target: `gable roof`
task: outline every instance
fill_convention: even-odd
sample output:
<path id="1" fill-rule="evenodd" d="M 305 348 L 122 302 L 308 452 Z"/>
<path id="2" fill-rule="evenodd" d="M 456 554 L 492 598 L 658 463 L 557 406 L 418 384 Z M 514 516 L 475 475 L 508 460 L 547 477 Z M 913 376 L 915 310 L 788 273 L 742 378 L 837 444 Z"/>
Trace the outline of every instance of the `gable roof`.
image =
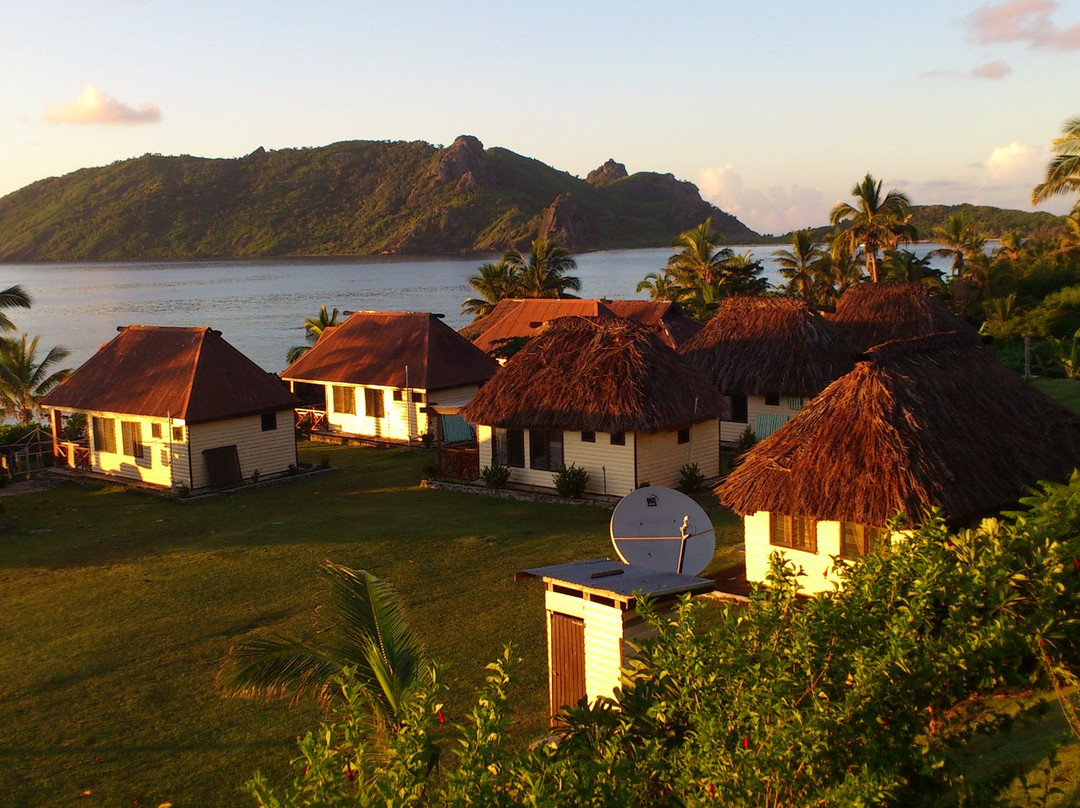
<path id="1" fill-rule="evenodd" d="M 283 372 L 282 377 L 288 380 L 368 385 L 436 390 L 486 381 L 498 367 L 497 362 L 475 347 L 431 313 L 362 311 L 353 313 L 341 324 L 324 332 L 316 344 Z"/>
<path id="2" fill-rule="evenodd" d="M 719 417 L 725 408 L 723 398 L 697 370 L 643 326 L 617 317 L 564 317 L 552 321 L 482 388 L 461 413 L 469 422 L 507 428 L 545 428 L 609 432 L 670 430 Z"/>
<path id="3" fill-rule="evenodd" d="M 898 512 L 920 521 L 930 507 L 942 508 L 950 520 L 960 524 L 1015 503 L 1028 487 L 1043 479 L 1064 480 L 1080 463 L 1080 419 L 1032 387 L 963 334 L 947 333 L 885 343 L 868 352 L 851 372 L 829 386 L 789 422 L 750 451 L 717 490 L 721 502 L 741 515 L 764 511 L 881 526 Z"/>
<path id="4" fill-rule="evenodd" d="M 716 314 L 703 330 L 681 348 L 680 353 L 703 372 L 720 391 L 728 395 L 788 394 L 811 397 L 854 367 L 854 349 L 824 317 L 797 298 L 736 296 L 723 300 Z"/>
<path id="5" fill-rule="evenodd" d="M 916 282 L 863 282 L 848 288 L 841 297 L 831 318 L 838 331 L 861 352 L 886 341 L 924 336 L 929 334 L 952 331 L 968 335 L 974 340 L 978 340 L 978 332 L 961 317 L 949 311 L 941 301 L 931 296 L 926 286 Z"/>
<path id="6" fill-rule="evenodd" d="M 676 348 L 700 330 L 701 325 L 681 312 L 676 305 L 668 301 L 638 300 L 608 300 L 565 298 L 502 299 L 489 314 L 460 329 L 459 333 L 473 340 L 473 344 L 485 352 L 493 351 L 501 340 L 535 336 L 546 323 L 558 318 L 572 316 L 599 317 L 621 317 L 644 325 L 659 336 L 669 347 Z"/>
<path id="7" fill-rule="evenodd" d="M 204 327 L 195 328 L 132 325 L 127 327 L 45 397 L 43 406 L 80 410 L 91 410 L 152 417 L 174 417 L 194 424 L 292 408 L 302 404 L 277 377 L 261 368 L 224 340 L 219 332 Z"/>

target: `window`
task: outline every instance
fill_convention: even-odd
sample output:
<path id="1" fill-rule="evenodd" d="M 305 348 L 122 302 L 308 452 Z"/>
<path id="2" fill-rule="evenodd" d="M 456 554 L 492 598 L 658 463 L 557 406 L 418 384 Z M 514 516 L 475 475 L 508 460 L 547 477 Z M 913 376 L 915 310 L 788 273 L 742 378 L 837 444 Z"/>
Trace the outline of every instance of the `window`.
<path id="1" fill-rule="evenodd" d="M 97 451 L 101 452 L 116 453 L 115 427 L 114 418 L 103 418 L 94 416 L 92 420 L 93 439 L 94 447 Z"/>
<path id="2" fill-rule="evenodd" d="M 778 392 L 774 394 L 765 394 L 764 399 L 764 404 L 768 406 L 779 406 L 780 402 L 780 396 Z"/>
<path id="3" fill-rule="evenodd" d="M 581 431 L 581 442 L 590 443 L 596 443 L 596 436 L 595 431 Z"/>
<path id="4" fill-rule="evenodd" d="M 860 558 L 889 542 L 885 529 L 871 527 L 851 522 L 841 522 L 841 557 L 848 559 L 855 559 Z"/>
<path id="5" fill-rule="evenodd" d="M 277 430 L 277 414 L 273 412 L 269 413 L 263 413 L 261 416 L 261 430 L 265 432 L 266 431 Z"/>
<path id="6" fill-rule="evenodd" d="M 492 433 L 493 445 L 493 459 L 510 467 L 524 468 L 524 432 L 520 429 L 501 429 L 495 428 Z"/>
<path id="7" fill-rule="evenodd" d="M 425 403 L 426 399 L 426 395 L 425 392 L 413 390 L 411 395 L 413 402 L 418 403 Z"/>
<path id="8" fill-rule="evenodd" d="M 813 553 L 817 553 L 816 528 L 816 523 L 813 518 L 804 516 L 790 516 L 770 513 L 770 544 Z"/>
<path id="9" fill-rule="evenodd" d="M 142 431 L 140 422 L 121 421 L 121 431 L 124 455 L 136 458 L 142 458 L 143 454 Z"/>
<path id="10" fill-rule="evenodd" d="M 690 442 L 691 431 L 690 427 L 684 427 L 686 428 L 679 429 L 677 435 L 677 443 L 680 444 L 685 444 Z"/>
<path id="11" fill-rule="evenodd" d="M 384 410 L 384 391 L 380 389 L 365 388 L 365 413 L 368 417 L 375 418 L 383 418 L 385 413 Z"/>
<path id="12" fill-rule="evenodd" d="M 173 426 L 172 429 L 172 442 L 182 443 L 184 440 L 184 426 Z"/>
<path id="13" fill-rule="evenodd" d="M 556 470 L 563 462 L 563 445 L 562 432 L 558 430 L 530 430 L 530 468 L 544 470 Z"/>
<path id="14" fill-rule="evenodd" d="M 610 445 L 625 446 L 625 432 L 619 431 L 621 432 L 614 432 L 610 434 Z"/>
<path id="15" fill-rule="evenodd" d="M 151 434 L 152 438 L 159 439 L 162 437 L 162 427 L 160 423 L 151 423 Z"/>
<path id="16" fill-rule="evenodd" d="M 805 401 L 804 397 L 798 396 L 789 396 L 787 401 L 789 410 L 797 411 L 803 408 Z"/>
<path id="17" fill-rule="evenodd" d="M 333 408 L 334 412 L 339 413 L 356 415 L 355 388 L 345 386 L 333 385 Z"/>
<path id="18" fill-rule="evenodd" d="M 398 389 L 393 391 L 393 401 L 398 402 L 403 401 L 403 391 Z"/>
<path id="19" fill-rule="evenodd" d="M 722 420 L 727 420 L 733 422 L 744 423 L 748 423 L 748 415 L 747 396 L 743 395 L 732 395 L 728 397 L 729 411 L 724 415 Z"/>

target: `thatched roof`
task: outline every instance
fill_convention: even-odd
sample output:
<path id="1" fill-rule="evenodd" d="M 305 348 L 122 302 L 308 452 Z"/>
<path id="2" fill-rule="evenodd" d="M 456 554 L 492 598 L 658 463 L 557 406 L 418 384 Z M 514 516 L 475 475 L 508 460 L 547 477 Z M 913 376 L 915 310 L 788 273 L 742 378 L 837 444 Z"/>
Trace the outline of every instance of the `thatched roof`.
<path id="1" fill-rule="evenodd" d="M 460 329 L 460 333 L 485 352 L 490 352 L 506 340 L 533 337 L 550 321 L 563 317 L 574 316 L 597 317 L 621 317 L 639 323 L 655 333 L 670 347 L 676 348 L 701 330 L 701 325 L 681 312 L 677 306 L 669 301 L 641 300 L 610 300 L 562 298 L 502 299 L 489 314 Z"/>
<path id="2" fill-rule="evenodd" d="M 838 331 L 858 349 L 864 351 L 886 341 L 911 338 L 936 333 L 953 331 L 968 335 L 974 340 L 978 339 L 977 331 L 962 318 L 948 310 L 941 301 L 931 296 L 926 286 L 913 282 L 864 282 L 848 288 L 837 303 L 835 314 L 830 317 Z"/>
<path id="3" fill-rule="evenodd" d="M 284 379 L 305 382 L 351 384 L 436 390 L 486 381 L 499 365 L 435 316 L 430 313 L 362 311 L 353 313 L 340 326 L 325 330 L 316 344 L 281 374 Z"/>
<path id="4" fill-rule="evenodd" d="M 965 335 L 951 333 L 886 343 L 867 353 L 852 372 L 830 385 L 782 428 L 753 448 L 717 490 L 721 502 L 741 515 L 764 511 L 881 526 L 898 512 L 920 521 L 930 506 L 940 507 L 955 524 L 995 512 L 1013 503 L 1040 479 L 1064 480 L 1080 462 L 1080 419 L 1029 385 Z"/>
<path id="5" fill-rule="evenodd" d="M 565 317 L 551 322 L 487 383 L 461 413 L 471 423 L 510 428 L 545 428 L 607 432 L 668 430 L 719 417 L 725 406 L 722 398 L 703 375 L 643 326 L 620 318 Z"/>
<path id="6" fill-rule="evenodd" d="M 816 395 L 831 382 L 852 369 L 854 349 L 823 316 L 808 307 L 804 301 L 795 298 L 738 296 L 724 299 L 714 317 L 699 334 L 679 349 L 683 356 L 700 369 L 721 392 L 728 395 L 790 394 L 810 397 Z"/>
<path id="7" fill-rule="evenodd" d="M 264 370 L 224 340 L 219 332 L 205 328 L 130 325 L 122 331 L 44 398 L 43 406 L 65 409 L 97 411 L 159 418 L 174 417 L 192 424 L 294 408 L 302 404 L 276 376 Z"/>

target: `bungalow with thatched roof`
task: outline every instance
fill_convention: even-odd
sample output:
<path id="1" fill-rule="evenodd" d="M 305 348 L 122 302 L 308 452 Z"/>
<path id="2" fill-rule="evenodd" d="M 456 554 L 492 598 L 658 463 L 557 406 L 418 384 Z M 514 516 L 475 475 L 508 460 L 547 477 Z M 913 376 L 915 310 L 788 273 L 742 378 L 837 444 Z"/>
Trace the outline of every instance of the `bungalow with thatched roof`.
<path id="1" fill-rule="evenodd" d="M 721 440 L 728 444 L 737 442 L 748 426 L 759 440 L 773 433 L 803 408 L 804 404 L 834 380 L 852 369 L 854 349 L 824 317 L 797 298 L 740 296 L 725 299 L 704 329 L 680 349 L 681 354 L 701 371 L 720 392 L 728 397 L 728 410 L 721 424 Z"/>
<path id="2" fill-rule="evenodd" d="M 932 507 L 940 509 L 952 524 L 965 524 L 1011 505 L 1039 480 L 1065 480 L 1080 463 L 1080 419 L 1031 387 L 965 334 L 949 333 L 883 343 L 862 356 L 852 371 L 829 386 L 785 426 L 750 451 L 716 491 L 722 503 L 744 517 L 747 580 L 764 581 L 771 552 L 779 549 L 806 571 L 805 588 L 817 592 L 832 587 L 832 557 L 859 558 L 885 537 L 884 527 L 893 516 L 903 513 L 912 524 L 921 521 Z"/>
<path id="3" fill-rule="evenodd" d="M 292 410 L 300 404 L 276 376 L 260 368 L 211 329 L 133 325 L 126 328 L 44 398 L 41 406 L 49 412 L 54 434 L 54 453 L 73 466 L 129 480 L 167 487 L 182 486 L 194 489 L 251 478 L 257 470 L 262 478 L 284 473 L 297 462 Z M 61 443 L 58 438 L 63 416 L 84 415 L 89 423 L 86 443 Z"/>
<path id="4" fill-rule="evenodd" d="M 926 286 L 916 282 L 863 282 L 848 288 L 838 301 L 835 313 L 830 318 L 838 331 L 860 352 L 887 341 L 924 336 L 932 333 L 955 332 L 969 336 L 973 342 L 979 339 L 978 332 L 961 317 L 949 311 L 939 299 L 931 296 Z"/>
<path id="5" fill-rule="evenodd" d="M 461 413 L 469 422 L 477 424 L 481 467 L 497 460 L 511 467 L 511 482 L 553 488 L 552 472 L 561 464 L 575 464 L 590 472 L 589 492 L 622 496 L 646 481 L 656 485 L 675 485 L 681 467 L 695 462 L 707 478 L 719 474 L 718 419 L 725 405 L 721 396 L 696 369 L 643 326 L 618 317 L 563 317 L 552 321 L 492 378 Z"/>
<path id="6" fill-rule="evenodd" d="M 547 322 L 562 317 L 575 316 L 598 317 L 619 317 L 641 324 L 657 335 L 668 346 L 676 349 L 701 330 L 702 325 L 681 312 L 677 305 L 669 301 L 643 300 L 604 300 L 567 298 L 555 299 L 540 298 L 536 299 L 504 299 L 487 315 L 462 328 L 459 332 L 486 353 L 498 353 L 500 347 L 526 341 L 536 335 Z"/>
<path id="7" fill-rule="evenodd" d="M 362 311 L 352 313 L 342 324 L 325 332 L 311 349 L 284 371 L 281 377 L 293 385 L 306 384 L 318 387 L 326 431 L 343 436 L 355 436 L 393 442 L 412 442 L 429 430 L 428 406 L 456 407 L 466 404 L 499 365 L 431 313 Z"/>

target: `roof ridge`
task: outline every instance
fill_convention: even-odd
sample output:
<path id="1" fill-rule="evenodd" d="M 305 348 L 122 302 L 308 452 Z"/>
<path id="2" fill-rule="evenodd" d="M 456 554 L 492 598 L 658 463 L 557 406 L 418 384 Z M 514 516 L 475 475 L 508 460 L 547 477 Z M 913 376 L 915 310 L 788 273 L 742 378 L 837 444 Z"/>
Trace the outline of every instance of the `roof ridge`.
<path id="1" fill-rule="evenodd" d="M 197 330 L 202 332 L 202 337 L 199 341 L 196 349 L 194 362 L 191 363 L 191 372 L 185 389 L 182 416 L 186 421 L 190 407 L 198 374 L 200 364 L 203 357 L 203 349 L 205 345 L 207 336 L 213 332 L 213 329 L 206 327 Z"/>

